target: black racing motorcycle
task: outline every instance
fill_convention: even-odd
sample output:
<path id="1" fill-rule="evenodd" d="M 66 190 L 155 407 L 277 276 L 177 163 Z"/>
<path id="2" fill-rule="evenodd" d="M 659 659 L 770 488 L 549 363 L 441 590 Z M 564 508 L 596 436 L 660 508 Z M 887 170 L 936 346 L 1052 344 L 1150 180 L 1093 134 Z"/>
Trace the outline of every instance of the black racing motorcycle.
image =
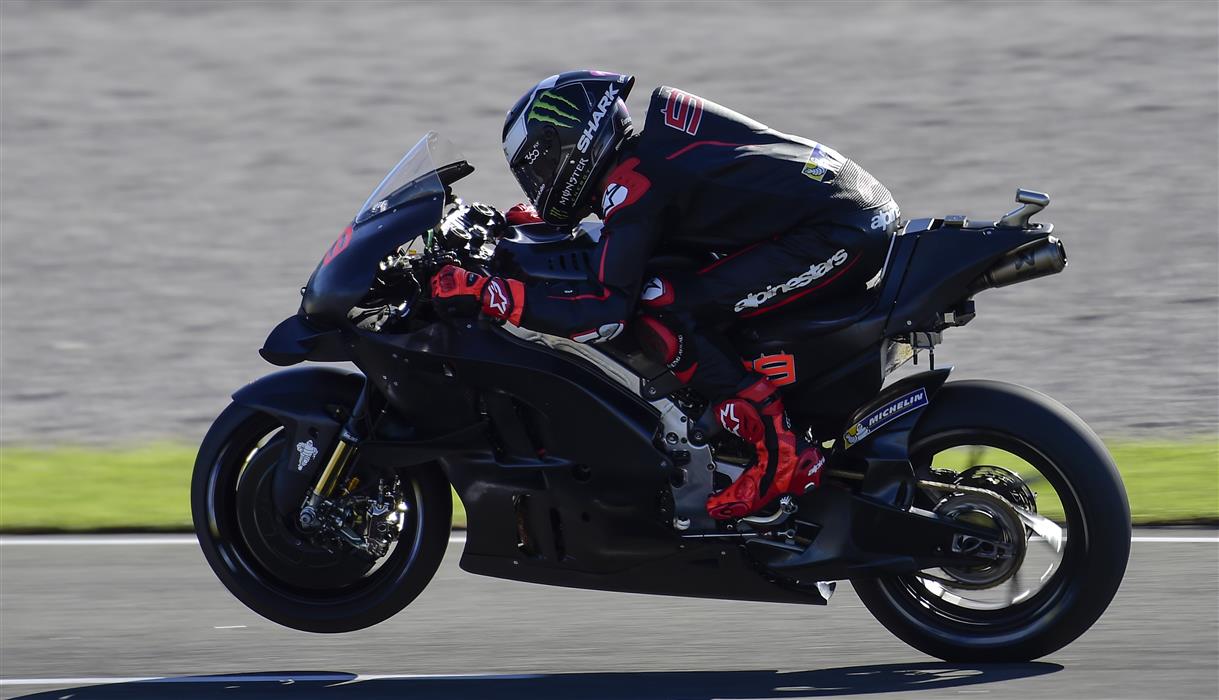
<path id="1" fill-rule="evenodd" d="M 588 276 L 600 227 L 507 226 L 498 211 L 454 198 L 451 185 L 474 170 L 447 142 L 430 132 L 388 174 L 314 270 L 297 313 L 273 329 L 260 352 L 267 361 L 285 367 L 305 362 L 352 362 L 360 371 L 313 364 L 274 372 L 238 390 L 201 443 L 191 487 L 194 525 L 207 561 L 231 593 L 256 612 L 287 627 L 316 632 L 345 632 L 380 623 L 406 606 L 429 584 L 450 542 L 453 488 L 466 508 L 467 533 L 460 565 L 467 572 L 541 584 L 638 593 L 824 605 L 840 580 L 848 580 L 874 617 L 909 645 L 945 660 L 1012 661 L 1039 658 L 1073 641 L 1099 619 L 1119 587 L 1128 559 L 1131 529 L 1127 499 L 1112 458 L 1088 425 L 1061 404 L 1031 389 L 993 381 L 953 381 L 933 359 L 943 331 L 974 319 L 976 293 L 1060 272 L 1067 258 L 1050 225 L 1028 221 L 1050 202 L 1044 194 L 1020 190 L 1017 209 L 993 222 L 950 216 L 910 221 L 894 238 L 883 270 L 863 298 L 751 319 L 732 331 L 741 358 L 781 387 L 794 426 L 827 449 L 823 485 L 802 497 L 784 497 L 757 515 L 720 523 L 705 513 L 707 495 L 731 482 L 750 461 L 749 446 L 701 421 L 708 402 L 643 353 L 630 332 L 596 346 L 484 320 L 448 317 L 430 301 L 429 280 L 446 263 L 522 279 L 577 280 Z M 650 265 L 658 270 L 706 263 L 681 251 L 660 251 Z M 922 356 L 927 370 L 885 383 L 897 368 Z"/>

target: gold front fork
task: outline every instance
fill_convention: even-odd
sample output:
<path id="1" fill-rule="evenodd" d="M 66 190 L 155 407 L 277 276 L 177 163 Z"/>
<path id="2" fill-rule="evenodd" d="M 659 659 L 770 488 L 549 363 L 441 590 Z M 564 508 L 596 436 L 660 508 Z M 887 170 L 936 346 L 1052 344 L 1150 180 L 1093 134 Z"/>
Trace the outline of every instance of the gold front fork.
<path id="1" fill-rule="evenodd" d="M 337 442 L 335 449 L 320 476 L 312 492 L 316 496 L 322 498 L 328 498 L 333 491 L 341 475 L 346 471 L 346 467 L 357 451 L 354 445 L 340 438 Z"/>

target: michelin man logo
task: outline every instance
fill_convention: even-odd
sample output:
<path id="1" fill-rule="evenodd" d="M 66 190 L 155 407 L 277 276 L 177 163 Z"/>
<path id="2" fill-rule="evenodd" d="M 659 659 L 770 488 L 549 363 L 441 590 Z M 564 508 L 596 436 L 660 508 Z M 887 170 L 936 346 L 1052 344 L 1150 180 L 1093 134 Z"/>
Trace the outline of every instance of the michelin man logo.
<path id="1" fill-rule="evenodd" d="M 850 427 L 845 434 L 844 438 L 848 446 L 856 444 L 869 435 L 871 431 L 861 424 L 858 423 Z"/>
<path id="2" fill-rule="evenodd" d="M 299 442 L 296 446 L 299 455 L 297 471 L 302 471 L 317 455 L 320 452 L 311 439 L 306 442 Z"/>

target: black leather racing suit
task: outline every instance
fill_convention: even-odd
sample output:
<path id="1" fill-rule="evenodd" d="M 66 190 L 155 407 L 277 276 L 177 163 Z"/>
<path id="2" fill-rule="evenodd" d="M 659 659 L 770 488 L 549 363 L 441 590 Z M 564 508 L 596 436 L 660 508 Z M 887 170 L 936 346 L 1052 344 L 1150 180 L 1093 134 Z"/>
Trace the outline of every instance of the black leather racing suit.
<path id="1" fill-rule="evenodd" d="M 597 252 L 595 275 L 586 281 L 527 285 L 522 326 L 587 342 L 611 338 L 630 322 L 641 299 L 644 317 L 637 325 L 646 344 L 681 378 L 714 400 L 731 396 L 746 378 L 746 370 L 719 331 L 735 321 L 801 303 L 860 293 L 882 267 L 891 235 L 900 223 L 900 212 L 889 191 L 859 166 L 823 144 L 782 133 L 724 107 L 673 88 L 662 87 L 653 92 L 642 133 L 629 139 L 609 177 L 597 211 L 605 223 Z M 701 270 L 664 273 L 645 281 L 645 267 L 658 249 L 727 253 Z"/>

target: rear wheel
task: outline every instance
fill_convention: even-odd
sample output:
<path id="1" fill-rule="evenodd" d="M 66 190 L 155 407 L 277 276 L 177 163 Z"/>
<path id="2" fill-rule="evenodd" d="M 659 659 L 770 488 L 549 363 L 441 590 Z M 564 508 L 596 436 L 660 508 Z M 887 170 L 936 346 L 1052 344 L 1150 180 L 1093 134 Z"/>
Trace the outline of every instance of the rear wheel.
<path id="1" fill-rule="evenodd" d="M 447 547 L 451 523 L 451 502 L 448 482 L 436 465 L 421 465 L 397 474 L 389 465 L 376 465 L 357 458 L 346 481 L 346 498 L 361 503 L 393 504 L 375 523 L 385 547 L 366 551 L 342 543 L 320 541 L 301 532 L 295 518 L 277 512 L 271 499 L 274 474 L 284 450 L 291 448 L 282 425 L 271 415 L 234 403 L 220 415 L 205 438 L 196 461 L 192 484 L 192 510 L 195 529 L 206 559 L 226 587 L 250 609 L 282 625 L 313 632 L 343 632 L 364 628 L 389 618 L 411 602 L 434 576 Z"/>
<path id="2" fill-rule="evenodd" d="M 952 661 L 1025 661 L 1051 653 L 1076 639 L 1099 618 L 1117 591 L 1127 563 L 1130 541 L 1130 520 L 1126 496 L 1113 461 L 1094 433 L 1065 407 L 1030 389 L 994 382 L 948 383 L 937 395 L 910 440 L 910 458 L 924 480 L 958 485 L 958 490 L 934 488 L 922 491 L 920 506 L 1004 532 L 1013 555 L 997 565 L 964 569 L 930 569 L 914 575 L 852 579 L 852 584 L 869 611 L 899 638 L 925 653 Z M 1018 508 L 1019 523 L 974 494 L 970 488 L 996 493 Z"/>

